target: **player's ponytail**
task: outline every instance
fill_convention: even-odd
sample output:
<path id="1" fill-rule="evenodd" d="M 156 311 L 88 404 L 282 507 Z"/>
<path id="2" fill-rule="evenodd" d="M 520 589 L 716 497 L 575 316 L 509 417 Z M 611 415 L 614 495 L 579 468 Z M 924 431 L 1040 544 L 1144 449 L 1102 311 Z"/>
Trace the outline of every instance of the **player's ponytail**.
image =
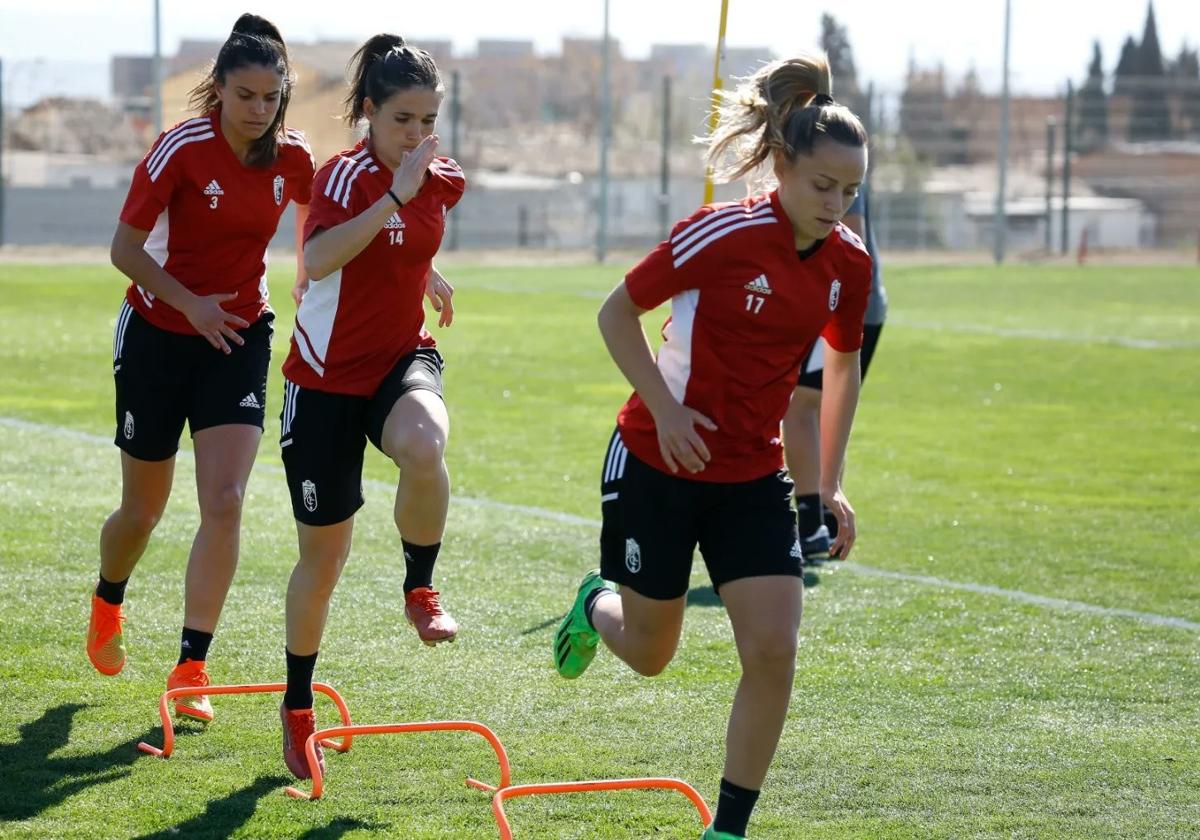
<path id="1" fill-rule="evenodd" d="M 349 64 L 351 87 L 345 101 L 345 119 L 352 127 L 365 117 L 364 101 L 369 98 L 377 107 L 399 90 L 415 87 L 425 87 L 440 92 L 445 90 L 440 74 L 431 56 L 424 50 L 408 45 L 401 36 L 384 33 L 373 36 L 354 53 Z"/>
<path id="2" fill-rule="evenodd" d="M 790 162 L 800 155 L 811 155 L 814 143 L 822 136 L 850 146 L 866 146 L 867 134 L 860 120 L 845 106 L 832 100 L 832 79 L 828 60 L 823 53 L 774 61 L 747 78 L 733 93 L 720 92 L 723 102 L 717 128 L 709 137 L 699 140 L 708 146 L 706 156 L 718 180 L 731 181 L 755 170 L 777 152 Z M 730 154 L 734 160 L 725 162 Z"/>
<path id="3" fill-rule="evenodd" d="M 274 120 L 263 135 L 250 144 L 246 162 L 249 166 L 264 168 L 273 164 L 278 153 L 279 142 L 284 132 L 286 112 L 292 90 L 293 80 L 286 47 L 279 29 L 267 19 L 248 13 L 240 16 L 205 77 L 189 94 L 189 106 L 200 114 L 208 113 L 220 103 L 215 87 L 224 83 L 227 73 L 251 65 L 261 65 L 275 69 L 281 76 L 280 102 Z"/>

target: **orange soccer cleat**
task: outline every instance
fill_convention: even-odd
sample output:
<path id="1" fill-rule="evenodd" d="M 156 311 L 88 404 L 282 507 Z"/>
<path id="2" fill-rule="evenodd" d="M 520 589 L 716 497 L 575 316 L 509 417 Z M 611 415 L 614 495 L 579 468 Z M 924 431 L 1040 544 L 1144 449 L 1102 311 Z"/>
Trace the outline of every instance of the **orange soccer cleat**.
<path id="1" fill-rule="evenodd" d="M 123 641 L 123 632 L 122 625 L 125 618 L 121 605 L 110 604 L 93 593 L 91 601 L 91 612 L 86 645 L 87 654 L 92 664 L 100 673 L 111 676 L 121 672 L 126 660 L 126 651 Z"/>
<path id="2" fill-rule="evenodd" d="M 454 618 L 442 609 L 439 598 L 441 594 L 429 587 L 419 587 L 407 593 L 405 597 L 405 615 L 410 624 L 414 626 L 422 642 L 430 646 L 447 641 L 453 642 L 458 631 L 458 625 Z"/>
<path id="3" fill-rule="evenodd" d="M 312 775 L 305 751 L 308 738 L 316 731 L 314 709 L 289 710 L 282 702 L 280 708 L 280 715 L 283 728 L 283 755 L 286 766 L 298 779 L 310 779 Z M 314 748 L 322 775 L 325 769 L 324 755 L 321 744 L 317 742 Z"/>
<path id="4" fill-rule="evenodd" d="M 205 661 L 188 659 L 181 664 L 177 664 L 168 677 L 167 682 L 167 690 L 189 687 L 207 687 L 210 683 L 205 667 Z M 212 705 L 205 694 L 180 696 L 174 699 L 176 713 L 207 722 L 213 719 Z"/>

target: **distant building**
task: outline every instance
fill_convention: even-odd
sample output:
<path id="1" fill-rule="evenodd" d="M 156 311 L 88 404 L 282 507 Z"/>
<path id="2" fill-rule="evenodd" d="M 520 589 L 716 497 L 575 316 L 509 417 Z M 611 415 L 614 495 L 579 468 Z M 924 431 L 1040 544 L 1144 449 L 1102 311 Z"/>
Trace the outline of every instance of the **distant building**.
<path id="1" fill-rule="evenodd" d="M 478 41 L 476 53 L 477 58 L 490 60 L 505 59 L 528 59 L 534 57 L 534 44 L 532 40 L 498 39 L 482 39 Z"/>
<path id="2" fill-rule="evenodd" d="M 110 78 L 112 95 L 119 104 L 132 99 L 139 99 L 153 95 L 152 87 L 154 80 L 153 75 L 154 65 L 153 58 L 149 56 L 116 55 L 110 59 Z"/>

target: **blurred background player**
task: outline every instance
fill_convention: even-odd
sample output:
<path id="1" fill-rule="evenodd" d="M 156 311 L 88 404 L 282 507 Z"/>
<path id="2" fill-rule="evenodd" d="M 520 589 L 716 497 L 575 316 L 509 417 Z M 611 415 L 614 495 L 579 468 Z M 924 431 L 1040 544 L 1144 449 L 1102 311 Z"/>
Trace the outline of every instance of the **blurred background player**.
<path id="1" fill-rule="evenodd" d="M 837 533 L 837 519 L 820 501 L 819 428 L 822 384 L 826 343 L 819 337 L 801 364 L 799 379 L 783 423 L 785 455 L 789 473 L 795 485 L 797 517 L 805 561 L 816 560 L 829 556 L 831 540 Z M 843 220 L 843 224 L 859 236 L 865 243 L 872 260 L 872 286 L 865 319 L 861 357 L 861 375 L 864 380 L 874 354 L 886 318 L 888 302 L 871 222 L 869 188 L 865 182 Z"/>
<path id="2" fill-rule="evenodd" d="M 722 174 L 731 180 L 769 165 L 779 188 L 730 204 L 706 205 L 684 221 L 611 292 L 598 317 L 609 353 L 636 391 L 621 410 L 602 471 L 601 569 L 587 573 L 555 638 L 554 659 L 560 675 L 575 679 L 589 666 L 600 640 L 635 671 L 648 677 L 659 674 L 674 656 L 680 637 L 694 549 L 699 548 L 732 624 L 742 672 L 728 726 L 718 809 L 705 838 L 742 838 L 783 729 L 792 689 L 802 606 L 802 559 L 779 433 L 802 357 L 819 335 L 828 341 L 821 447 L 822 497 L 840 521 L 836 551 L 848 555 L 855 537 L 854 513 L 838 482 L 859 391 L 859 351 L 870 284 L 870 259 L 861 240 L 839 223 L 866 175 L 868 138 L 856 115 L 832 101 L 830 70 L 825 56 L 802 56 L 765 66 L 728 99 L 716 131 L 709 141 L 710 161 L 717 165 L 728 150 L 735 159 Z M 668 300 L 672 306 L 657 359 L 652 355 L 639 318 Z"/>
<path id="3" fill-rule="evenodd" d="M 288 358 L 284 364 L 285 396 L 281 419 L 281 446 L 299 539 L 299 559 L 289 582 L 286 615 L 287 690 L 281 708 L 285 764 L 300 779 L 310 775 L 303 744 L 314 729 L 312 677 L 333 591 L 350 552 L 355 512 L 364 504 L 360 482 L 367 439 L 400 468 L 394 511 L 405 563 L 405 615 L 426 645 L 454 639 L 458 628 L 432 587 L 433 571 L 443 537 L 449 501 L 449 477 L 444 458 L 450 423 L 442 394 L 442 358 L 424 324 L 423 294 L 431 283 L 446 327 L 453 317 L 449 286 L 441 282 L 431 263 L 443 237 L 446 215 L 466 190 L 463 172 L 453 160 L 435 156 L 438 139 L 433 133 L 445 90 L 438 69 L 428 52 L 409 46 L 398 35 L 380 34 L 367 41 L 351 59 L 351 90 L 346 100 L 348 121 L 354 126 L 365 118 L 369 131 L 358 145 L 329 159 L 316 174 L 303 251 L 309 282 L 301 297 Z"/>
<path id="4" fill-rule="evenodd" d="M 221 49 L 207 78 L 191 92 L 191 105 L 201 114 L 164 132 L 137 168 L 111 246 L 112 263 L 131 280 L 117 320 L 112 353 L 116 388 L 116 445 L 122 449 L 122 497 L 101 530 L 99 582 L 93 598 L 86 650 L 97 671 L 118 674 L 127 658 L 122 630 L 124 589 L 167 503 L 172 487 L 176 453 L 185 421 L 193 437 L 200 521 L 186 569 L 182 640 L 178 663 L 168 678 L 168 688 L 209 684 L 204 661 L 237 564 L 242 503 L 263 428 L 273 315 L 267 300 L 265 250 L 289 201 L 298 203 L 297 228 L 303 224 L 315 164 L 302 134 L 284 126 L 292 82 L 287 53 L 278 29 L 263 17 L 241 15 Z M 176 712 L 211 721 L 212 708 L 204 695 L 176 700 Z"/>

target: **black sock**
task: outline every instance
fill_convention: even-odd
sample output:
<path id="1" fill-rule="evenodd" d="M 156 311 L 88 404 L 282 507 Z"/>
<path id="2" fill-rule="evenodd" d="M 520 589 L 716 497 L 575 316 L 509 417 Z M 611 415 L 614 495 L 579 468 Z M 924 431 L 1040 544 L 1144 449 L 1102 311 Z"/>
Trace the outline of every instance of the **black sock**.
<path id="1" fill-rule="evenodd" d="M 832 539 L 837 537 L 839 528 L 839 524 L 835 515 L 829 509 L 823 509 L 823 521 L 827 528 Z"/>
<path id="2" fill-rule="evenodd" d="M 104 575 L 99 575 L 99 581 L 95 591 L 96 595 L 106 602 L 112 605 L 120 605 L 123 603 L 125 591 L 129 578 L 116 582 L 109 581 L 102 576 Z"/>
<path id="3" fill-rule="evenodd" d="M 182 633 L 178 664 L 182 664 L 188 659 L 199 661 L 206 660 L 209 647 L 213 638 L 213 634 L 189 628 L 185 626 Z"/>
<path id="4" fill-rule="evenodd" d="M 283 701 L 286 708 L 293 711 L 312 708 L 314 699 L 312 687 L 312 680 L 318 653 L 303 656 L 294 654 L 285 649 L 287 668 L 287 686 Z"/>
<path id="5" fill-rule="evenodd" d="M 809 494 L 796 496 L 797 521 L 799 532 L 802 540 L 811 536 L 822 526 L 822 507 L 819 494 Z"/>
<path id="6" fill-rule="evenodd" d="M 747 834 L 747 828 L 750 816 L 761 792 L 740 787 L 722 778 L 720 784 L 720 789 L 717 812 L 713 824 L 714 830 L 726 832 L 743 837 Z"/>
<path id="7" fill-rule="evenodd" d="M 440 542 L 426 546 L 421 546 L 410 543 L 402 538 L 402 544 L 406 569 L 406 576 L 403 586 L 403 590 L 406 594 L 417 588 L 432 586 L 433 569 L 441 546 Z"/>
<path id="8" fill-rule="evenodd" d="M 584 605 L 585 613 L 588 623 L 592 625 L 593 630 L 596 628 L 592 620 L 592 613 L 596 600 L 602 595 L 615 591 L 606 586 L 594 589 L 587 597 Z"/>

